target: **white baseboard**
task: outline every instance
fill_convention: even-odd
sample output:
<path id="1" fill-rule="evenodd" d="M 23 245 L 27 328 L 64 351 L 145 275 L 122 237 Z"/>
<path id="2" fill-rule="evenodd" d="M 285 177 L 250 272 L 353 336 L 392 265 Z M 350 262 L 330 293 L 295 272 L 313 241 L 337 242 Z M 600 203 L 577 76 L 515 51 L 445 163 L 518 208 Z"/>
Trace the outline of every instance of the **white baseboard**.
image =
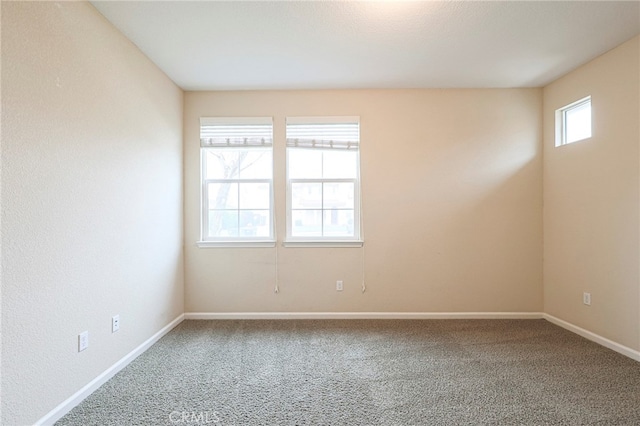
<path id="1" fill-rule="evenodd" d="M 544 315 L 540 312 L 242 312 L 224 313 L 202 312 L 189 312 L 184 314 L 185 320 L 229 320 L 233 319 L 237 320 L 246 319 L 256 320 L 261 319 L 541 319 Z"/>
<path id="2" fill-rule="evenodd" d="M 106 370 L 90 382 L 34 424 L 38 426 L 45 426 L 52 425 L 96 390 L 150 347 L 171 330 L 184 320 L 184 314 L 181 314 L 167 325 L 129 353 Z"/>
<path id="3" fill-rule="evenodd" d="M 548 314 L 544 313 L 542 318 L 552 323 L 568 330 L 585 338 L 601 345 L 637 361 L 640 361 L 640 351 L 635 350 L 615 342 L 575 325 Z"/>

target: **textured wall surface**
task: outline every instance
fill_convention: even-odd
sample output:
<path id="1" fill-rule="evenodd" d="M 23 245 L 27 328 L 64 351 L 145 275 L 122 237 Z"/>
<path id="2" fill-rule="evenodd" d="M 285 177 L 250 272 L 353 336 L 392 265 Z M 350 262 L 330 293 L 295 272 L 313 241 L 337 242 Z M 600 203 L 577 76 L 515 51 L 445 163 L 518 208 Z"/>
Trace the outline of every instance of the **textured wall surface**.
<path id="1" fill-rule="evenodd" d="M 185 307 L 187 312 L 253 312 L 286 311 L 443 312 L 542 311 L 541 89 L 490 90 L 287 91 L 265 92 L 186 92 L 184 125 L 185 161 Z M 195 246 L 200 230 L 199 116 L 274 116 L 275 149 L 275 194 L 279 242 L 285 234 L 285 116 L 356 115 L 361 117 L 361 171 L 365 248 L 278 248 L 280 294 L 274 294 L 276 248 L 228 249 L 200 249 Z M 366 293 L 360 293 L 363 253 L 365 258 Z M 335 280 L 344 280 L 344 292 L 335 292 Z"/>
<path id="2" fill-rule="evenodd" d="M 639 41 L 636 37 L 544 88 L 544 295 L 546 312 L 636 350 L 640 349 L 639 202 L 640 84 Z M 588 95 L 592 97 L 593 138 L 558 148 L 554 147 L 555 110 Z M 591 292 L 592 306 L 582 304 L 582 292 Z"/>
<path id="3" fill-rule="evenodd" d="M 182 92 L 88 3 L 68 2 L 2 2 L 2 416 L 1 425 L 32 424 L 183 312 L 182 215 Z M 87 329 L 90 334 L 90 348 L 78 354 L 77 335 Z M 111 334 L 111 315 L 120 314 L 121 331 Z"/>

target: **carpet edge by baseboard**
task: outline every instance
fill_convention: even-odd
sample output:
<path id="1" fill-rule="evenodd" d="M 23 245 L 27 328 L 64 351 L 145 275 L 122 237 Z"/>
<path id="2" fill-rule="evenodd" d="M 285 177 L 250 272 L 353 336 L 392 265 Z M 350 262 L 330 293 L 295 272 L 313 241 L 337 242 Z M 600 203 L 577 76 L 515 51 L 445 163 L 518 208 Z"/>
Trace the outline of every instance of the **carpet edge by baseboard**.
<path id="1" fill-rule="evenodd" d="M 640 351 L 638 351 L 611 340 L 561 319 L 549 314 L 544 313 L 542 318 L 558 326 L 570 331 L 587 339 L 628 357 L 636 361 L 640 361 Z"/>
<path id="2" fill-rule="evenodd" d="M 96 390 L 150 347 L 185 319 L 185 315 L 181 314 L 137 347 L 115 363 L 79 390 L 56 407 L 35 423 L 35 426 L 47 426 L 52 425 L 79 404 Z"/>
<path id="3" fill-rule="evenodd" d="M 259 319 L 539 319 L 543 318 L 543 312 L 185 312 L 185 320 L 194 320 Z"/>
<path id="4" fill-rule="evenodd" d="M 223 313 L 201 312 L 187 312 L 180 315 L 140 345 L 130 352 L 35 423 L 39 426 L 52 425 L 102 385 L 184 320 L 241 319 L 543 319 L 634 360 L 640 362 L 640 352 L 606 338 L 549 314 L 541 312 L 245 312 Z"/>

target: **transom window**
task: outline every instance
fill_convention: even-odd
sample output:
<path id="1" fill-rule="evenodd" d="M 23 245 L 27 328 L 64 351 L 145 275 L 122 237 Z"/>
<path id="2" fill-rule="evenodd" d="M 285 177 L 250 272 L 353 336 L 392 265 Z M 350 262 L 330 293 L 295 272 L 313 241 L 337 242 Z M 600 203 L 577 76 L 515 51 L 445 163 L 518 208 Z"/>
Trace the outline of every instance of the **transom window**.
<path id="1" fill-rule="evenodd" d="M 258 242 L 274 241 L 273 222 L 273 165 L 272 140 L 273 126 L 271 117 L 251 118 L 201 118 L 202 202 L 202 241 L 228 243 L 253 241 Z"/>
<path id="2" fill-rule="evenodd" d="M 564 145 L 590 138 L 592 135 L 592 124 L 591 97 L 589 96 L 556 110 L 556 146 Z"/>
<path id="3" fill-rule="evenodd" d="M 287 242 L 297 242 L 360 241 L 360 193 L 359 170 L 359 117 L 289 117 L 286 122 L 287 152 Z"/>

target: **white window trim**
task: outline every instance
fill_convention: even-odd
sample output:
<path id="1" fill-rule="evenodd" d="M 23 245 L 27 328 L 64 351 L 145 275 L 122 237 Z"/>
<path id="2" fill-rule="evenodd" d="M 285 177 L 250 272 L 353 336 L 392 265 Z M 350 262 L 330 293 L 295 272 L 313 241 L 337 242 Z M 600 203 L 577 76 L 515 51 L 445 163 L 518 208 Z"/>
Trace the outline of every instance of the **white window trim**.
<path id="1" fill-rule="evenodd" d="M 311 248 L 323 247 L 340 248 L 363 247 L 365 241 L 361 240 L 340 241 L 324 240 L 309 240 L 307 241 L 287 240 L 282 243 L 283 247 Z"/>
<path id="2" fill-rule="evenodd" d="M 566 125 L 566 113 L 571 110 L 587 103 L 591 104 L 591 95 L 585 97 L 560 108 L 556 110 L 555 115 L 556 132 L 555 137 L 555 147 L 559 147 L 572 144 L 578 142 L 591 138 L 593 132 L 591 127 L 591 136 L 573 141 L 567 143 L 566 132 L 567 132 Z"/>
<path id="3" fill-rule="evenodd" d="M 362 236 L 361 217 L 362 213 L 361 193 L 360 154 L 360 146 L 358 146 L 357 153 L 356 178 L 343 178 L 335 179 L 331 178 L 289 179 L 289 156 L 290 150 L 288 146 L 286 149 L 286 235 L 282 246 L 286 247 L 362 247 L 364 243 Z M 299 182 L 350 182 L 354 183 L 354 225 L 355 235 L 352 237 L 337 237 L 333 236 L 321 237 L 316 236 L 304 237 L 298 237 L 292 236 L 292 202 L 291 198 L 292 192 L 291 184 Z M 356 116 L 333 116 L 331 117 L 286 117 L 286 124 L 331 123 L 360 122 L 360 117 Z M 309 148 L 293 148 L 296 149 L 311 149 Z M 322 148 L 310 148 L 313 149 L 322 150 Z M 320 209 L 324 212 L 327 209 Z"/>
<path id="4" fill-rule="evenodd" d="M 270 247 L 272 248 L 276 246 L 276 241 L 261 241 L 255 240 L 239 241 L 199 241 L 195 244 L 200 248 L 257 248 Z"/>
<path id="5" fill-rule="evenodd" d="M 273 144 L 271 144 L 271 154 L 272 172 L 271 179 L 205 179 L 206 167 L 206 152 L 210 149 L 228 149 L 221 147 L 200 146 L 200 176 L 201 188 L 200 205 L 201 225 L 200 240 L 195 243 L 200 248 L 216 248 L 275 247 L 276 242 L 275 227 L 274 171 L 274 154 Z M 205 235 L 208 228 L 208 183 L 232 183 L 269 183 L 270 201 L 269 217 L 270 223 L 270 235 L 266 237 L 210 237 Z M 273 122 L 271 117 L 200 117 L 200 126 L 210 124 L 271 124 L 273 133 Z M 243 146 L 231 146 L 230 149 L 239 149 Z M 259 146 L 254 147 L 258 149 L 263 149 Z"/>

